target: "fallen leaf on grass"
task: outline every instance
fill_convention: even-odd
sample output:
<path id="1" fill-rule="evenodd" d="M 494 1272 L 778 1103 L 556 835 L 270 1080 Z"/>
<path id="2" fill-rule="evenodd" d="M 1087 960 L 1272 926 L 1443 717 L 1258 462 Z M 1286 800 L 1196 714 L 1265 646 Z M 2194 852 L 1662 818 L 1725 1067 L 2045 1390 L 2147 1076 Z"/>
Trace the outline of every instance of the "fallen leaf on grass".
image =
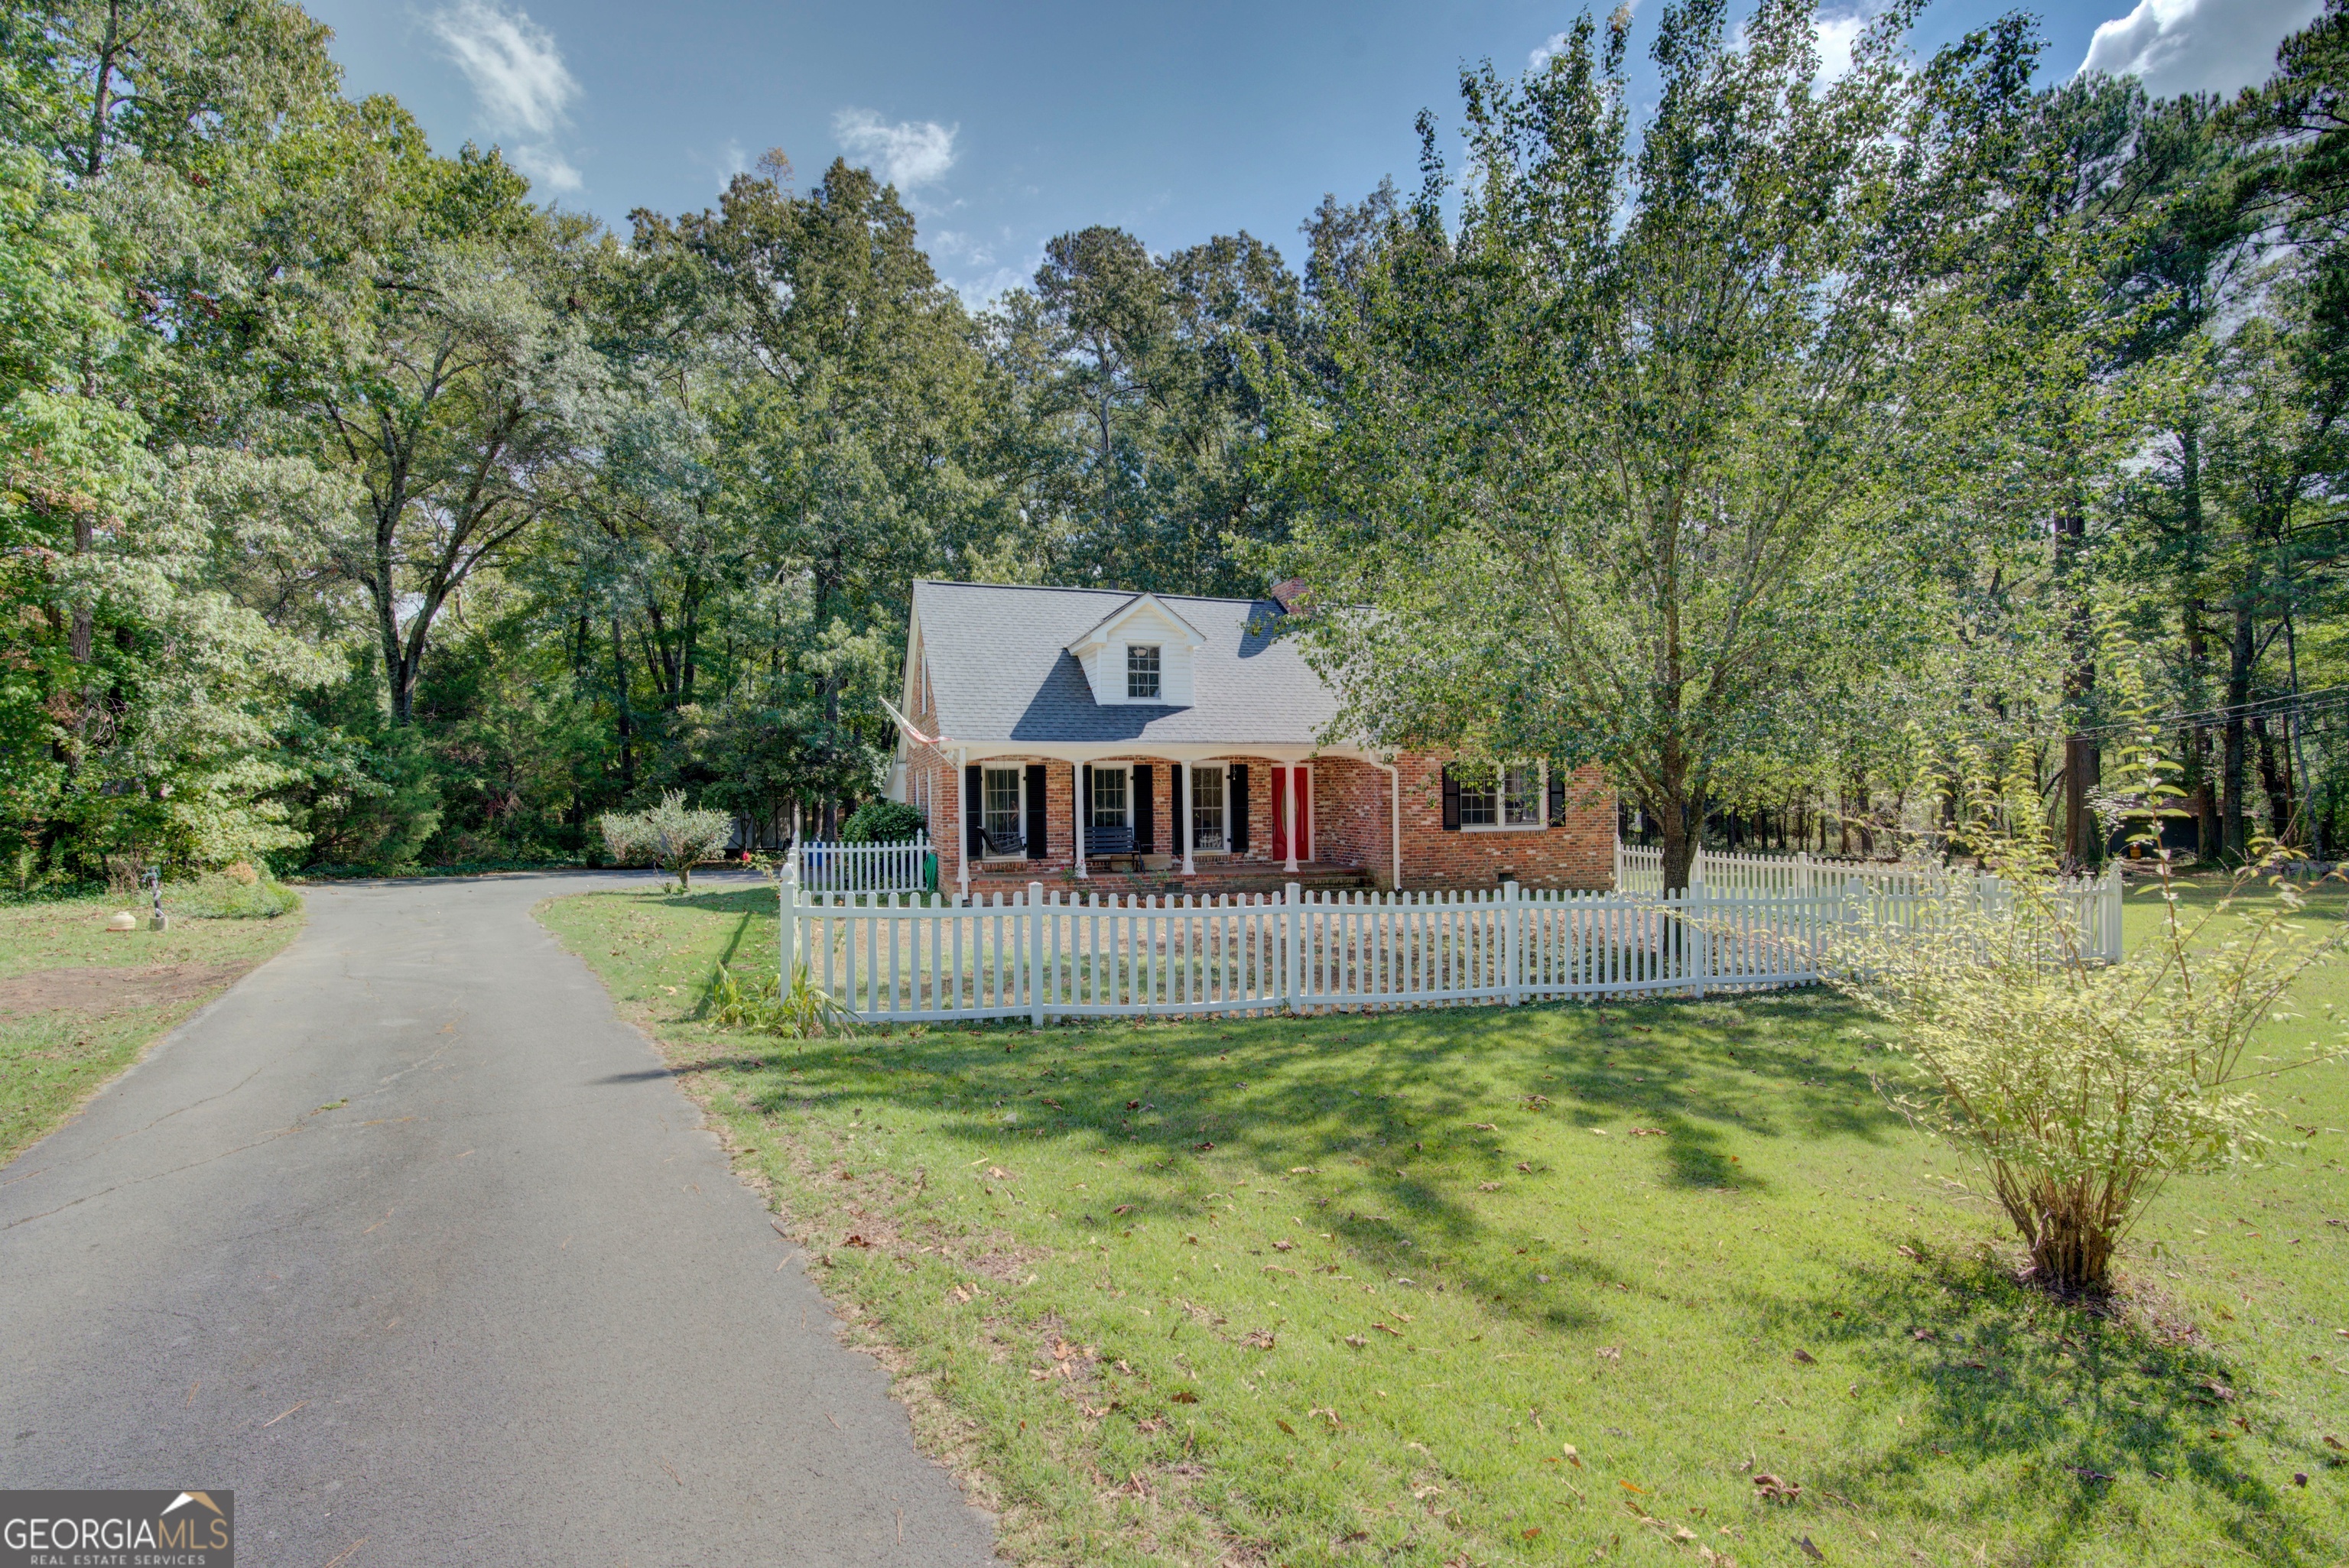
<path id="1" fill-rule="evenodd" d="M 1402 1336 L 1401 1331 L 1392 1327 L 1381 1322 L 1376 1322 L 1371 1326 L 1375 1329 L 1398 1337 Z"/>
<path id="2" fill-rule="evenodd" d="M 1345 1336 L 1344 1343 L 1350 1346 L 1358 1349 L 1365 1346 L 1368 1342 L 1364 1336 L 1356 1334 Z"/>
<path id="3" fill-rule="evenodd" d="M 1292 1437 L 1296 1436 L 1295 1429 L 1283 1418 L 1276 1418 L 1276 1425 L 1285 1433 Z"/>
<path id="4" fill-rule="evenodd" d="M 1115 1206 L 1112 1212 L 1116 1215 L 1123 1215 L 1132 1212 L 1133 1206 L 1131 1203 Z"/>
<path id="5" fill-rule="evenodd" d="M 1622 1358 L 1622 1352 L 1619 1346 L 1601 1346 L 1595 1353 L 1599 1358 L 1619 1362 Z"/>
<path id="6" fill-rule="evenodd" d="M 1252 1347 L 1269 1352 L 1275 1347 L 1276 1336 L 1270 1330 L 1256 1330 L 1244 1336 L 1243 1343 Z"/>
<path id="7" fill-rule="evenodd" d="M 1804 1535 L 1795 1543 L 1806 1554 L 1815 1561 L 1825 1561 L 1824 1554 L 1812 1542 L 1808 1535 Z"/>
<path id="8" fill-rule="evenodd" d="M 1782 1479 L 1770 1472 L 1762 1472 L 1753 1477 L 1753 1484 L 1762 1501 L 1792 1503 L 1799 1499 L 1802 1490 L 1799 1484 Z"/>
<path id="9" fill-rule="evenodd" d="M 1603 1136 L 1609 1135 L 1607 1129 L 1593 1127 L 1587 1130 L 1595 1135 Z"/>
<path id="10" fill-rule="evenodd" d="M 1274 1241 L 1272 1244 L 1276 1251 L 1283 1253 L 1294 1250 L 1295 1243 L 1284 1239 Z"/>
<path id="11" fill-rule="evenodd" d="M 1472 1123 L 1472 1130 L 1497 1130 L 1496 1124 L 1486 1122 Z"/>
<path id="12" fill-rule="evenodd" d="M 1798 1348 L 1793 1352 L 1792 1358 L 1797 1363 L 1804 1365 L 1816 1365 L 1816 1357 L 1806 1350 Z"/>
<path id="13" fill-rule="evenodd" d="M 1480 1191 L 1491 1191 L 1499 1190 L 1504 1184 L 1497 1181 L 1478 1182 L 1476 1190 Z"/>
<path id="14" fill-rule="evenodd" d="M 1169 1395 L 1169 1399 L 1174 1403 L 1191 1405 L 1198 1403 L 1198 1396 L 1193 1391 L 1186 1389 L 1178 1389 Z"/>
<path id="15" fill-rule="evenodd" d="M 1567 1443 L 1562 1446 L 1562 1457 L 1568 1463 L 1578 1468 L 1581 1468 L 1582 1461 L 1574 1444 Z"/>
<path id="16" fill-rule="evenodd" d="M 1216 1145 L 1211 1141 L 1204 1141 L 1195 1146 L 1196 1151 L 1206 1151 L 1212 1150 Z"/>
<path id="17" fill-rule="evenodd" d="M 862 1248 L 869 1248 L 873 1243 L 860 1234 L 852 1233 L 844 1240 L 844 1244 L 849 1246 Z"/>
<path id="18" fill-rule="evenodd" d="M 1531 1168 L 1528 1162 L 1519 1161 L 1515 1168 L 1519 1171 L 1525 1173 L 1530 1173 Z"/>
<path id="19" fill-rule="evenodd" d="M 1737 1568 L 1734 1557 L 1717 1552 L 1706 1545 L 1700 1543 L 1697 1547 L 1700 1561 L 1709 1568 Z"/>

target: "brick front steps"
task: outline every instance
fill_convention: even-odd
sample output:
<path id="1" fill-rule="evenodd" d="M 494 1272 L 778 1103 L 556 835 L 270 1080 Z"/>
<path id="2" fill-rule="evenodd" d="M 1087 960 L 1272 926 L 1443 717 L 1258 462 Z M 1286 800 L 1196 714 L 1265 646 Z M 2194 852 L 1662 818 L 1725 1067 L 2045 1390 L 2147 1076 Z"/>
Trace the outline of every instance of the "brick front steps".
<path id="1" fill-rule="evenodd" d="M 1307 891 L 1368 890 L 1375 885 L 1370 872 L 1358 868 L 1330 865 L 1301 865 L 1297 873 L 1285 873 L 1277 863 L 1268 867 L 1257 862 L 1246 868 L 1204 867 L 1187 879 L 1177 871 L 1110 873 L 1096 872 L 1081 882 L 1057 869 L 1031 879 L 1024 875 L 1008 876 L 997 872 L 973 877 L 970 891 L 974 896 L 1024 893 L 1030 880 L 1040 882 L 1048 893 L 1083 895 L 1183 894 L 1207 897 L 1228 893 L 1278 893 L 1292 881 Z"/>

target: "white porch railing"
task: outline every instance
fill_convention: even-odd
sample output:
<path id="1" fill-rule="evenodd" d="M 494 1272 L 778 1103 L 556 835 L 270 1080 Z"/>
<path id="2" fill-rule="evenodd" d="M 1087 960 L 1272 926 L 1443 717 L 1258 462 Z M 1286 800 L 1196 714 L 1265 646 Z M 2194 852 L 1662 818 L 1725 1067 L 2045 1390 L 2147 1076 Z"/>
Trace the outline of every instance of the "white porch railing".
<path id="1" fill-rule="evenodd" d="M 1458 892 L 1303 892 L 1295 883 L 1277 895 L 1074 895 L 1031 882 L 1024 895 L 852 894 L 800 888 L 786 869 L 780 956 L 786 979 L 804 961 L 812 981 L 864 1022 L 1125 1016 L 1393 1007 L 1772 987 L 1816 984 L 1837 930 L 1865 918 L 1929 933 L 1943 906 L 1924 889 L 1871 888 L 1857 879 L 1810 892 L 1723 892 L 1702 884 L 1676 895 L 1502 889 Z M 2064 887 L 2092 953 L 2110 962 L 2120 957 L 2119 880 L 2111 876 Z M 1981 877 L 1972 891 L 1986 901 L 2003 896 L 1996 879 Z"/>
<path id="2" fill-rule="evenodd" d="M 889 844 L 858 844 L 810 842 L 795 846 L 790 857 L 802 891 L 846 893 L 918 893 L 926 888 L 926 861 L 930 847 L 926 836 L 918 833 L 912 841 Z"/>

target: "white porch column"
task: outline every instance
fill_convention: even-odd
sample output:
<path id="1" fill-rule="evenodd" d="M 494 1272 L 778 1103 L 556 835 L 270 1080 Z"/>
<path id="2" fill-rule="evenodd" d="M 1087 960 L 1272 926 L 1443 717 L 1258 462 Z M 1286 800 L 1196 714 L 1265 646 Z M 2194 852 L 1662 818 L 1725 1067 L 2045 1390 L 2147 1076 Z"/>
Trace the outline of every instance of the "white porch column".
<path id="1" fill-rule="evenodd" d="M 1174 818 L 1174 830 L 1178 835 L 1182 849 L 1181 862 L 1182 874 L 1186 878 L 1195 874 L 1193 819 L 1195 814 L 1192 796 L 1195 781 L 1188 778 L 1188 763 L 1172 760 L 1169 765 L 1174 770 L 1169 779 L 1174 792 L 1169 810 Z"/>
<path id="2" fill-rule="evenodd" d="M 1072 821 L 1074 853 L 1074 875 L 1081 880 L 1088 879 L 1085 854 L 1085 814 L 1086 803 L 1082 775 L 1085 764 L 1072 762 Z"/>
<path id="3" fill-rule="evenodd" d="M 970 833 L 968 824 L 975 803 L 964 798 L 968 789 L 967 748 L 958 748 L 957 752 L 957 798 L 960 808 L 955 826 L 958 871 L 958 892 L 967 901 L 969 892 Z"/>
<path id="4" fill-rule="evenodd" d="M 1287 769 L 1287 794 L 1286 830 L 1287 857 L 1283 871 L 1292 874 L 1299 871 L 1299 845 L 1301 826 L 1298 806 L 1300 796 L 1299 781 L 1302 769 L 1299 764 L 1291 763 Z"/>

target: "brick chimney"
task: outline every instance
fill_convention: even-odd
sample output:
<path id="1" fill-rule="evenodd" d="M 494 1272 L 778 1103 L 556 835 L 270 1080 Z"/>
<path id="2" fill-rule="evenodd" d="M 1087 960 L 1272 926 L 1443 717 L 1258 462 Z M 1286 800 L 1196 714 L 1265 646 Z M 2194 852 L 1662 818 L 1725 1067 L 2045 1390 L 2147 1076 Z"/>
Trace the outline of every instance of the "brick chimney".
<path id="1" fill-rule="evenodd" d="M 1300 614 L 1309 604 L 1310 593 L 1305 580 L 1292 577 L 1275 584 L 1270 590 L 1270 595 L 1285 613 Z"/>

